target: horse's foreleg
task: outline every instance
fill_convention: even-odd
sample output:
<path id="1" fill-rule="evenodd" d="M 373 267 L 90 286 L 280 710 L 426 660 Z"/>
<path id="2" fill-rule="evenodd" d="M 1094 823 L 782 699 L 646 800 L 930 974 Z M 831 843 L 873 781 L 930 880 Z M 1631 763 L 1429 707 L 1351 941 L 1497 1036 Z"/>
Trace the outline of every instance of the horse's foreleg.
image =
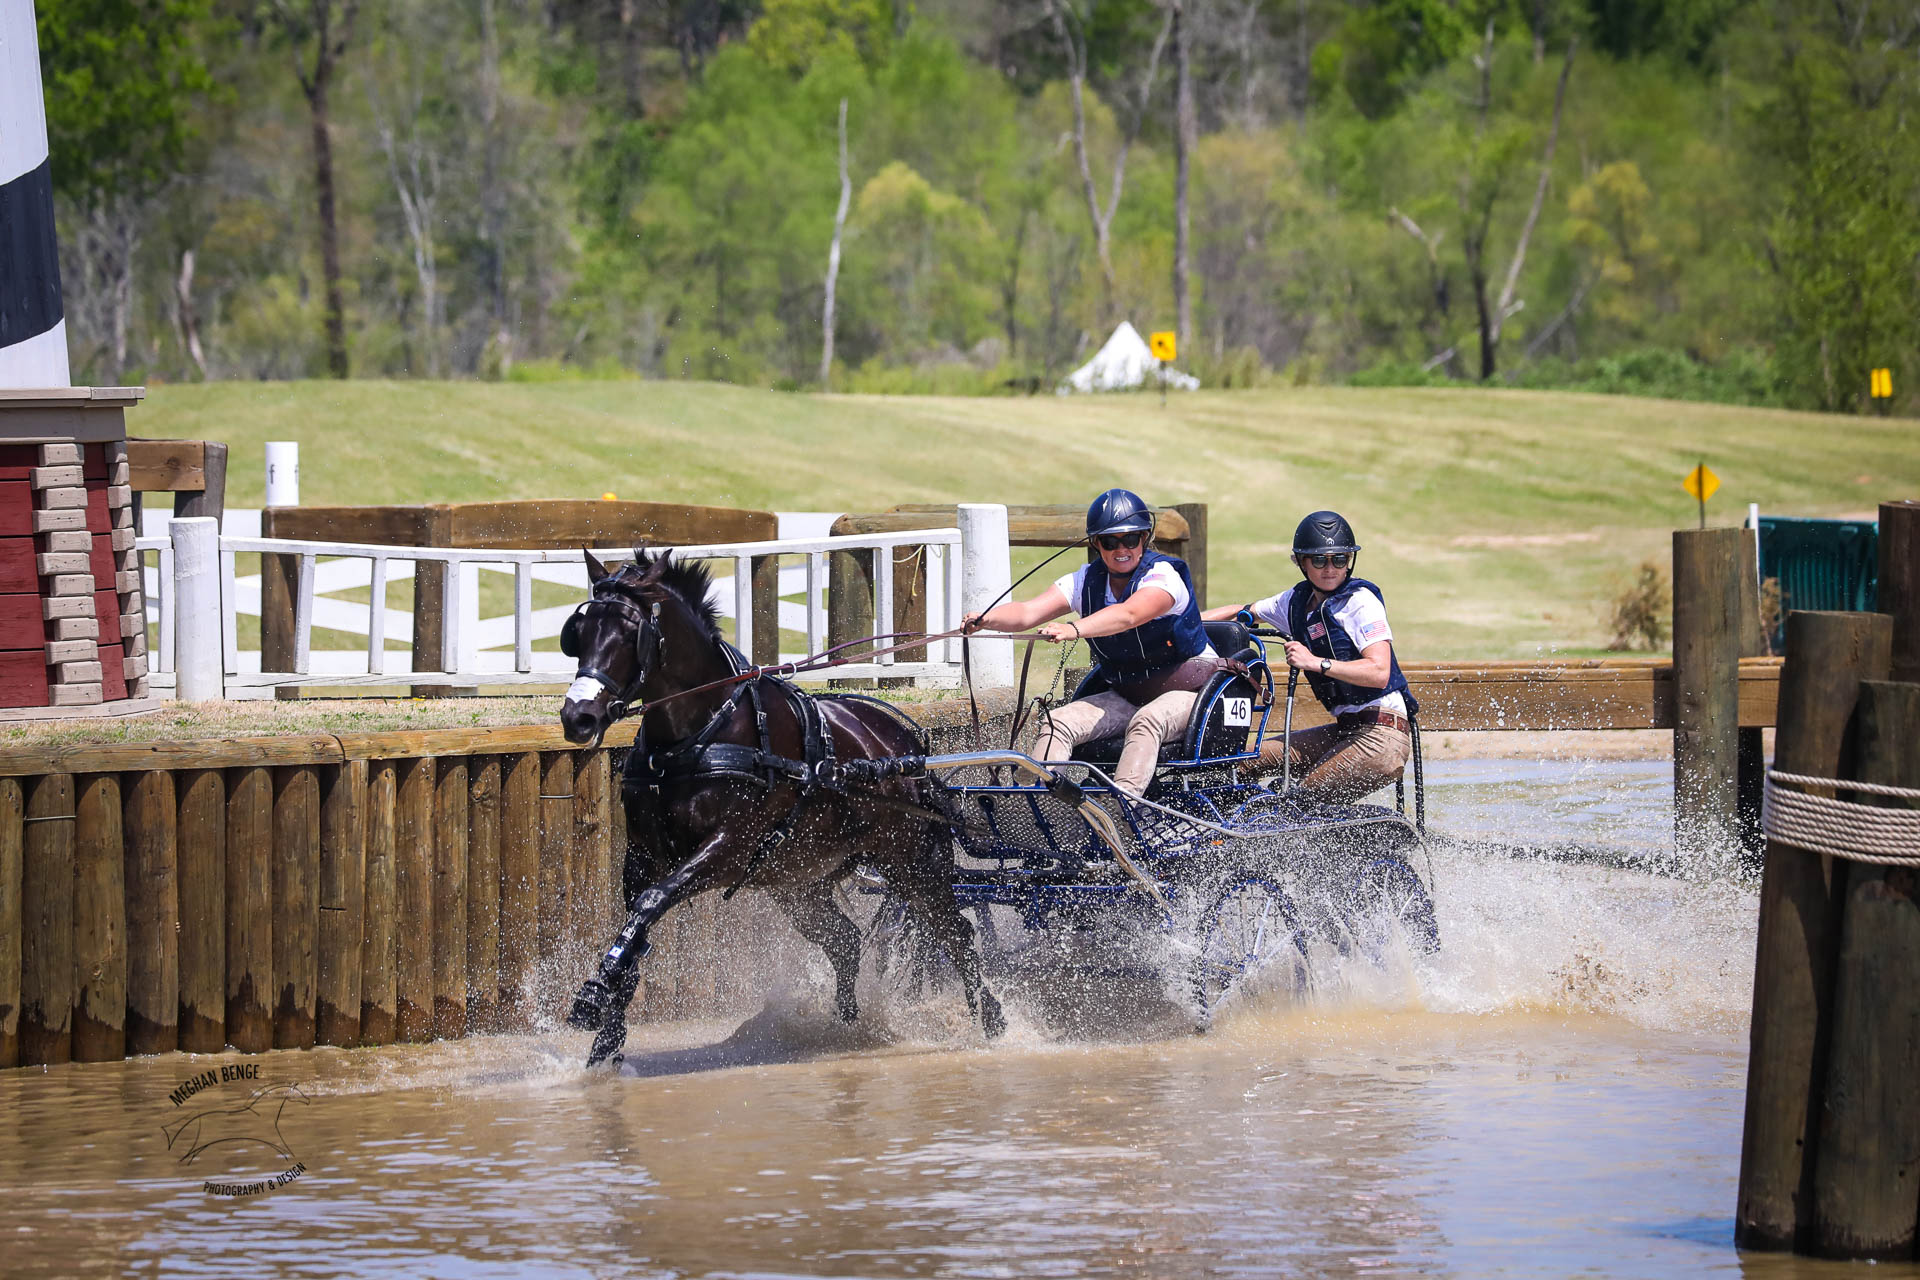
<path id="1" fill-rule="evenodd" d="M 954 897 L 950 881 L 935 869 L 915 869 L 903 883 L 897 884 L 909 908 L 945 952 L 960 977 L 970 1013 L 978 1017 L 985 1035 L 991 1040 L 1003 1034 L 1007 1025 L 999 1002 L 986 986 L 979 957 L 973 945 L 974 931 Z M 928 861 L 944 869 L 944 861 L 930 855 Z M 940 842 L 945 838 L 934 834 L 929 841 Z M 945 849 L 936 849 L 934 853 L 943 854 Z"/>
<path id="2" fill-rule="evenodd" d="M 859 929 L 834 901 L 832 883 L 823 882 L 809 886 L 773 890 L 771 895 L 804 938 L 818 946 L 826 953 L 835 973 L 835 1008 L 841 1021 L 851 1023 L 859 1017 L 855 992 L 860 950 Z"/>
<path id="3" fill-rule="evenodd" d="M 566 1021 L 578 1028 L 597 1031 L 587 1063 L 590 1067 L 613 1057 L 626 1039 L 626 1011 L 638 987 L 638 961 L 648 952 L 647 932 L 670 907 L 706 887 L 721 839 L 718 835 L 668 875 L 630 899 L 630 916 L 601 960 L 597 973 L 583 984 L 574 1000 Z"/>

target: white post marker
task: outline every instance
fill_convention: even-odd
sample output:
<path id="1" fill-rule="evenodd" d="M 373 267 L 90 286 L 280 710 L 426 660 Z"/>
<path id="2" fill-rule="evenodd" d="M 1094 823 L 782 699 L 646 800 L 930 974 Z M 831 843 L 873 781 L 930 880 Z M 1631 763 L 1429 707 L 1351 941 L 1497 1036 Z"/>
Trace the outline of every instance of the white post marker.
<path id="1" fill-rule="evenodd" d="M 1011 574 L 1008 512 L 1003 504 L 958 504 L 957 523 L 961 533 L 961 614 L 985 611 L 1011 585 Z M 1015 671 L 1015 645 L 1002 641 L 969 645 L 973 682 L 980 688 L 1012 688 Z"/>
<path id="2" fill-rule="evenodd" d="M 266 484 L 265 507 L 295 507 L 300 505 L 299 486 L 298 442 L 266 442 L 265 447 Z"/>
<path id="3" fill-rule="evenodd" d="M 218 523 L 211 517 L 173 519 L 168 525 L 173 549 L 173 610 L 176 632 L 173 656 L 176 676 L 175 698 L 190 702 L 217 700 L 224 698 L 220 559 Z"/>
<path id="4" fill-rule="evenodd" d="M 0 388 L 65 388 L 71 381 L 54 217 L 55 212 L 33 0 L 8 0 L 0 5 L 0 313 L 8 319 L 0 328 Z"/>

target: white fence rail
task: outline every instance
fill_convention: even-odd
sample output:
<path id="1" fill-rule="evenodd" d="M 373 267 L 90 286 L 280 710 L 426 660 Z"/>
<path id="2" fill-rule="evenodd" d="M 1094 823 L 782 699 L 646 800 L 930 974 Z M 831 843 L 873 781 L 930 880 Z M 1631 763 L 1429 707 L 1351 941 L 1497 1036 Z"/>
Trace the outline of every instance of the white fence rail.
<path id="1" fill-rule="evenodd" d="M 585 562 L 579 551 L 444 549 L 229 536 L 218 541 L 220 667 L 227 698 L 269 697 L 282 685 L 311 689 L 422 684 L 472 688 L 566 683 L 576 664 L 558 652 L 534 651 L 535 640 L 556 635 L 577 601 L 535 610 L 532 585 L 545 580 L 586 592 Z M 752 561 L 758 556 L 805 557 L 801 565 L 780 570 L 782 595 L 800 592 L 801 601 L 780 603 L 781 626 L 806 635 L 807 654 L 826 647 L 827 556 L 842 551 L 924 554 L 928 559 L 928 631 L 951 630 L 961 613 L 963 537 L 958 528 L 842 537 L 817 537 L 673 548 L 674 559 L 731 562 L 714 576 L 714 602 L 733 619 L 733 642 L 744 652 L 753 652 Z M 235 558 L 249 553 L 296 556 L 294 654 L 291 672 L 263 671 L 258 650 L 239 648 L 238 615 L 259 610 L 259 577 L 244 591 Z M 414 671 L 411 649 L 388 650 L 388 639 L 412 642 L 412 614 L 386 607 L 387 585 L 425 563 L 450 565 L 439 670 Z M 186 592 L 178 575 L 186 567 L 172 537 L 140 537 L 138 550 L 156 560 L 146 572 L 150 618 L 159 624 L 152 680 L 155 693 L 173 693 L 179 661 L 176 638 L 184 633 L 177 611 Z M 813 680 L 891 676 L 934 685 L 958 684 L 961 664 L 958 640 L 933 645 L 925 661 L 900 661 L 894 654 L 800 677 Z M 512 577 L 512 611 L 484 618 L 479 611 L 481 574 L 500 573 Z M 872 574 L 871 603 L 876 634 L 891 630 L 893 576 L 885 571 Z M 315 627 L 366 637 L 355 649 L 315 650 Z M 966 548 L 1005 564 L 1004 531 L 996 547 Z M 366 603 L 326 598 L 333 592 L 365 588 Z M 630 549 L 613 548 L 597 553 L 604 561 L 630 558 Z"/>

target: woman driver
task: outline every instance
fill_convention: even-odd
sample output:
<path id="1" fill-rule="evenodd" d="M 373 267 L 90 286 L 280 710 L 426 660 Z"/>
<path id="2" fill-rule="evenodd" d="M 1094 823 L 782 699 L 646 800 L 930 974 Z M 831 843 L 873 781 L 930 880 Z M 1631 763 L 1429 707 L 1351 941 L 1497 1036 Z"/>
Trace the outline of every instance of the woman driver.
<path id="1" fill-rule="evenodd" d="M 1086 640 L 1097 662 L 1087 687 L 1099 690 L 1052 710 L 1042 721 L 1035 751 L 1045 761 L 1067 761 L 1078 744 L 1126 731 L 1124 746 L 1113 776 L 1116 785 L 1134 795 L 1142 795 L 1152 778 L 1160 744 L 1178 739 L 1187 726 L 1198 693 L 1222 663 L 1206 640 L 1186 563 L 1150 548 L 1154 517 L 1144 500 L 1127 489 L 1110 489 L 1094 500 L 1087 512 L 1086 534 L 1098 551 L 1099 563 L 1083 565 L 1030 600 L 1004 603 L 962 622 L 965 628 L 1015 633 L 1045 622 L 1038 634 L 1055 643 Z M 1075 612 L 1078 619 L 1055 621 Z"/>

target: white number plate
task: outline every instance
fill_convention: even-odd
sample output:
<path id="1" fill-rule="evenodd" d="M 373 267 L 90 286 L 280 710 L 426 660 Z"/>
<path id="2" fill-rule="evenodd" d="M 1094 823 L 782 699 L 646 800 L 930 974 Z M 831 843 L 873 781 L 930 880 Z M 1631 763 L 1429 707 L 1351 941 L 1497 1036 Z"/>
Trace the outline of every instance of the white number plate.
<path id="1" fill-rule="evenodd" d="M 1229 697 L 1224 699 L 1224 724 L 1229 727 L 1249 727 L 1251 723 L 1251 699 L 1247 697 Z"/>

